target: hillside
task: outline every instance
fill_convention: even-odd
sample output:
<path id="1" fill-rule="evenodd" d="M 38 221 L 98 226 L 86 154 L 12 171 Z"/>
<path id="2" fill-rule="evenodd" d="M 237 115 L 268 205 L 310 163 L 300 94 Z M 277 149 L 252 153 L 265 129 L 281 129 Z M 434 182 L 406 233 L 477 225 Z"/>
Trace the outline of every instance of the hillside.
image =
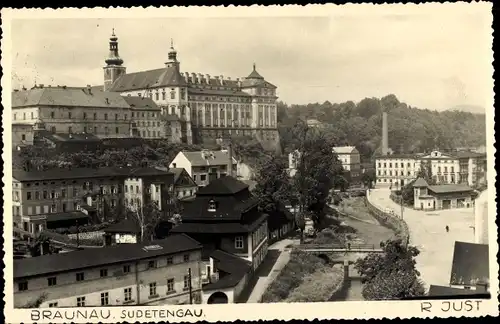
<path id="1" fill-rule="evenodd" d="M 436 148 L 443 150 L 451 150 L 457 147 L 474 147 L 485 145 L 486 140 L 485 127 L 485 115 L 459 111 L 446 111 L 440 112 L 412 107 L 399 101 L 395 95 L 389 95 L 382 98 L 366 98 L 357 103 L 350 101 L 338 104 L 328 102 L 303 105 L 288 105 L 284 103 L 278 103 L 278 120 L 282 145 L 285 152 L 290 151 L 296 145 L 292 129 L 294 124 L 301 120 L 316 119 L 323 123 L 324 132 L 335 145 L 355 145 L 360 152 L 364 161 L 370 160 L 381 144 L 382 112 L 386 111 L 388 115 L 389 145 L 394 152 L 404 152 L 404 153 L 429 151 Z"/>

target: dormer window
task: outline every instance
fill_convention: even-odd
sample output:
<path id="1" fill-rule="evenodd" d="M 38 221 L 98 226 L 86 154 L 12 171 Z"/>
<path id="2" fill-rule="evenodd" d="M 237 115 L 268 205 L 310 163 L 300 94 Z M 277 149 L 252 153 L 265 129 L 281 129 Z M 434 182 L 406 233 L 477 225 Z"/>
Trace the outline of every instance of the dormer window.
<path id="1" fill-rule="evenodd" d="M 215 212 L 217 208 L 217 204 L 214 200 L 210 200 L 208 206 L 208 211 L 211 212 Z"/>

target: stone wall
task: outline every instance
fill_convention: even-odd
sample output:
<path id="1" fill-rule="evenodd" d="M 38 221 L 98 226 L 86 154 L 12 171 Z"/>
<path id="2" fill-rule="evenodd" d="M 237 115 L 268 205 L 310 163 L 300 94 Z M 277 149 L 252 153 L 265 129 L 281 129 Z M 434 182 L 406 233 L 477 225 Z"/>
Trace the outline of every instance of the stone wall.
<path id="1" fill-rule="evenodd" d="M 399 218 L 378 209 L 378 208 L 371 204 L 367 197 L 365 198 L 367 207 L 370 212 L 380 223 L 382 225 L 393 230 L 395 233 L 397 238 L 402 240 L 403 244 L 409 244 L 410 234 L 409 229 L 406 223 L 403 219 Z"/>

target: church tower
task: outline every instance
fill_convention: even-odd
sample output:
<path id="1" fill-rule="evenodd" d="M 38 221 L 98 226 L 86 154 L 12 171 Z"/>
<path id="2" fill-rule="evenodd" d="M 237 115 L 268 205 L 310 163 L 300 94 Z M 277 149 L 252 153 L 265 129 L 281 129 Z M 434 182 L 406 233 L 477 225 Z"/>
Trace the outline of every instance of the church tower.
<path id="1" fill-rule="evenodd" d="M 126 68 L 122 65 L 124 61 L 120 57 L 118 51 L 118 39 L 115 34 L 113 29 L 112 34 L 110 38 L 109 47 L 109 53 L 108 57 L 105 61 L 107 65 L 103 68 L 104 70 L 104 91 L 109 91 L 112 85 L 115 81 L 117 79 L 122 75 L 126 73 Z"/>

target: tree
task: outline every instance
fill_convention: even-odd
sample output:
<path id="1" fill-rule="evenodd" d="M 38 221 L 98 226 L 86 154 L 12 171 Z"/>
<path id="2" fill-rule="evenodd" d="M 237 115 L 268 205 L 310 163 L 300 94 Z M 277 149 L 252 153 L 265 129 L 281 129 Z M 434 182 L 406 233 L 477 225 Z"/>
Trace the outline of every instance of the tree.
<path id="1" fill-rule="evenodd" d="M 432 171 L 431 162 L 429 161 L 427 161 L 420 164 L 420 168 L 417 174 L 417 178 L 422 178 L 430 185 L 434 185 L 436 182 L 433 176 L 432 175 Z"/>
<path id="2" fill-rule="evenodd" d="M 390 300 L 425 295 L 425 289 L 420 278 L 420 274 L 416 269 L 416 263 L 415 259 L 420 253 L 416 247 L 406 245 L 400 240 L 389 240 L 381 245 L 383 249 L 384 253 L 371 253 L 364 258 L 356 260 L 355 267 L 361 277 L 363 285 L 363 297 L 368 300 Z"/>
<path id="3" fill-rule="evenodd" d="M 376 183 L 376 176 L 375 169 L 372 168 L 367 170 L 362 174 L 362 178 L 361 179 L 364 185 L 370 189 L 373 188 L 373 184 Z"/>
<path id="4" fill-rule="evenodd" d="M 28 309 L 35 308 L 40 308 L 40 307 L 48 298 L 48 294 L 46 293 L 41 293 L 37 298 L 32 301 L 31 301 L 20 307 L 21 308 L 30 308 Z"/>
<path id="5" fill-rule="evenodd" d="M 259 207 L 261 211 L 268 212 L 279 210 L 281 205 L 288 205 L 291 201 L 291 195 L 292 189 L 286 161 L 282 158 L 275 155 L 270 155 L 262 158 L 259 162 L 254 178 L 257 183 L 253 193 L 259 198 Z"/>
<path id="6" fill-rule="evenodd" d="M 144 241 L 149 239 L 153 237 L 154 231 L 157 226 L 163 218 L 161 212 L 158 207 L 157 203 L 153 201 L 149 201 L 142 205 L 136 204 L 131 207 L 127 210 L 127 217 L 131 217 L 136 220 L 140 230 L 140 241 Z"/>
<path id="7" fill-rule="evenodd" d="M 305 227 L 306 226 L 305 219 L 305 215 L 301 212 L 299 212 L 295 211 L 295 221 L 296 225 L 299 229 L 301 233 L 300 239 L 300 243 L 303 243 Z"/>
<path id="8" fill-rule="evenodd" d="M 300 212 L 310 212 L 315 228 L 318 229 L 326 215 L 326 208 L 329 201 L 330 190 L 340 181 L 344 171 L 342 166 L 337 156 L 332 150 L 333 144 L 326 139 L 323 133 L 310 129 L 302 124 L 297 124 L 295 130 L 298 141 L 298 150 L 294 152 L 297 163 L 296 172 L 291 183 L 296 192 Z"/>

